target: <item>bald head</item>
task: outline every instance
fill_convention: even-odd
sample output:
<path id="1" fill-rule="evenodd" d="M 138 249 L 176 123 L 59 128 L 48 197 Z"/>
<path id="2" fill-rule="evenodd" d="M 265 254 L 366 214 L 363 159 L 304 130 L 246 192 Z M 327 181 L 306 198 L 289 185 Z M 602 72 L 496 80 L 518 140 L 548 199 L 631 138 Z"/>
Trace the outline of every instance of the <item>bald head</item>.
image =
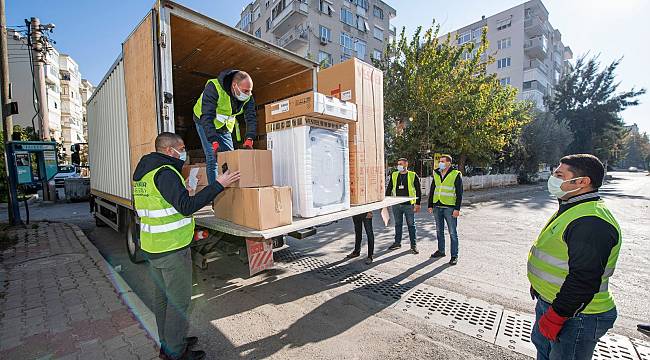
<path id="1" fill-rule="evenodd" d="M 157 152 L 166 153 L 170 147 L 180 147 L 180 145 L 183 145 L 183 140 L 179 135 L 169 132 L 162 132 L 156 137 L 155 144 L 155 148 Z"/>
<path id="2" fill-rule="evenodd" d="M 237 71 L 233 76 L 231 88 L 231 93 L 237 96 L 237 95 L 242 94 L 246 96 L 251 96 L 253 88 L 253 83 L 252 79 L 248 73 L 243 71 Z"/>

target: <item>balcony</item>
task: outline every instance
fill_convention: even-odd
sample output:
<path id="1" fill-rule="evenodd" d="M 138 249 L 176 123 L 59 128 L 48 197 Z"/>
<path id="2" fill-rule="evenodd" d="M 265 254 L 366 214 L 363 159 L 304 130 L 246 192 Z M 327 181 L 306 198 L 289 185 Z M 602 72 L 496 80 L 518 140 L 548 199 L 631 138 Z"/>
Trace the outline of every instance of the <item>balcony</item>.
<path id="1" fill-rule="evenodd" d="M 307 45 L 309 40 L 309 33 L 305 24 L 300 24 L 300 25 L 290 30 L 279 38 L 276 42 L 278 46 L 282 47 L 294 52 L 298 52 L 301 48 Z"/>
<path id="2" fill-rule="evenodd" d="M 285 7 L 281 9 L 281 5 L 289 1 L 287 0 L 283 0 L 278 3 L 272 12 L 273 16 L 273 19 L 271 23 L 271 32 L 277 35 L 284 34 L 297 26 L 306 19 L 309 13 L 309 6 L 305 1 L 293 0 Z"/>
<path id="3" fill-rule="evenodd" d="M 534 15 L 527 17 L 524 21 L 524 26 L 525 34 L 532 37 L 537 36 L 544 34 L 545 24 L 544 20 L 538 16 Z"/>
<path id="4" fill-rule="evenodd" d="M 531 91 L 533 90 L 538 91 L 545 95 L 547 94 L 548 88 L 539 81 L 535 80 L 531 80 L 533 81 L 527 81 L 523 82 L 522 90 L 525 91 Z"/>
<path id="5" fill-rule="evenodd" d="M 545 36 L 539 36 L 529 39 L 524 42 L 524 48 L 525 54 L 532 58 L 536 58 L 542 60 L 546 59 L 548 55 L 548 42 Z"/>
<path id="6" fill-rule="evenodd" d="M 521 92 L 520 98 L 523 100 L 529 100 L 535 103 L 535 106 L 538 110 L 542 111 L 546 111 L 546 107 L 544 103 L 544 94 L 541 92 L 537 90 L 532 89 L 530 90 L 525 90 Z"/>
<path id="7" fill-rule="evenodd" d="M 544 75 L 548 75 L 548 67 L 543 62 L 538 59 L 533 59 L 526 61 L 524 64 L 524 71 L 533 70 L 537 70 L 544 74 Z"/>

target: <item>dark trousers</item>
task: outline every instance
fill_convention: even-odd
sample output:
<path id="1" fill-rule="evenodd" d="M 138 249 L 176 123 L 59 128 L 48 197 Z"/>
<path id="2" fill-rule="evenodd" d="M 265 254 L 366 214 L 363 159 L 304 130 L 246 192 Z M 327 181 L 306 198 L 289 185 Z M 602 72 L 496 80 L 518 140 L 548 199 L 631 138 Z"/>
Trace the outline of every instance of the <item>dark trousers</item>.
<path id="1" fill-rule="evenodd" d="M 188 311 L 192 290 L 192 265 L 190 249 L 186 248 L 163 257 L 154 259 L 148 259 L 149 270 L 154 282 L 153 310 L 156 320 L 161 347 L 167 354 L 178 357 L 185 351 L 185 340 L 188 330 Z"/>
<path id="2" fill-rule="evenodd" d="M 355 231 L 355 245 L 354 252 L 359 253 L 360 251 L 363 232 L 363 228 L 365 228 L 366 233 L 368 241 L 368 257 L 372 257 L 374 253 L 374 235 L 372 223 L 372 218 L 368 218 L 368 213 L 363 213 L 352 217 L 354 225 Z"/>

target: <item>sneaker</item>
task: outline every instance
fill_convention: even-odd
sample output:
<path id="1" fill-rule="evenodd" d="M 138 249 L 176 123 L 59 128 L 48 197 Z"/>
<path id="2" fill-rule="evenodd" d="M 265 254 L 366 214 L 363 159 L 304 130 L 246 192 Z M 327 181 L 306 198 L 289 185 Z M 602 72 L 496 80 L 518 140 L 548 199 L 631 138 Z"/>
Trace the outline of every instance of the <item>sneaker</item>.
<path id="1" fill-rule="evenodd" d="M 191 336 L 193 337 L 187 337 L 185 338 L 185 342 L 187 347 L 190 348 L 194 346 L 198 343 L 198 337 L 197 337 Z"/>
<path id="2" fill-rule="evenodd" d="M 438 250 L 430 256 L 432 257 L 430 258 L 441 258 L 446 256 L 445 253 Z"/>
<path id="3" fill-rule="evenodd" d="M 346 258 L 349 259 L 355 258 L 360 256 L 360 253 L 358 252 L 354 252 L 353 250 L 353 252 L 347 255 Z"/>
<path id="4" fill-rule="evenodd" d="M 395 250 L 401 248 L 401 244 L 400 244 L 395 243 L 391 245 L 388 249 L 389 250 Z"/>
<path id="5" fill-rule="evenodd" d="M 411 251 L 412 253 L 417 255 L 418 253 L 419 255 L 419 252 L 416 247 L 411 247 Z"/>
<path id="6" fill-rule="evenodd" d="M 451 257 L 451 259 L 449 263 L 451 266 L 452 264 L 452 266 L 457 264 L 458 262 L 458 257 Z"/>
<path id="7" fill-rule="evenodd" d="M 368 265 L 372 264 L 373 260 L 373 258 L 374 257 L 370 256 L 366 259 L 365 264 Z"/>
<path id="8" fill-rule="evenodd" d="M 650 324 L 638 324 L 637 326 L 637 330 L 647 336 L 650 336 Z"/>

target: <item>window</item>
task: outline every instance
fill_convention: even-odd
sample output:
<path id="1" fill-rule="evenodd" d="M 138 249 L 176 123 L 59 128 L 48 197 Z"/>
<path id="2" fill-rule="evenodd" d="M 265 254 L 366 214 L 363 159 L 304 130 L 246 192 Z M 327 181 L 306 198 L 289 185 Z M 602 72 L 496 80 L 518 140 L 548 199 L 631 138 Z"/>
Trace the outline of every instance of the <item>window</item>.
<path id="1" fill-rule="evenodd" d="M 382 57 L 382 52 L 380 50 L 374 49 L 373 52 L 373 56 L 372 54 L 373 59 L 380 61 Z"/>
<path id="2" fill-rule="evenodd" d="M 58 109 L 58 105 L 55 101 L 54 103 L 54 108 L 57 109 Z"/>
<path id="3" fill-rule="evenodd" d="M 362 60 L 365 60 L 365 58 L 367 50 L 367 46 L 366 42 L 359 39 L 357 39 L 355 45 L 356 57 Z"/>
<path id="4" fill-rule="evenodd" d="M 379 8 L 381 7 L 373 6 L 373 12 L 374 16 L 380 19 L 384 19 L 384 16 L 383 9 Z"/>
<path id="5" fill-rule="evenodd" d="M 472 39 L 476 40 L 480 40 L 480 39 L 482 35 L 482 28 L 479 28 L 472 30 Z"/>
<path id="6" fill-rule="evenodd" d="M 245 29 L 251 22 L 252 18 L 252 14 L 250 12 L 248 13 L 247 13 L 242 17 L 240 25 L 240 29 Z"/>
<path id="7" fill-rule="evenodd" d="M 511 66 L 511 58 L 509 57 L 505 58 L 503 58 L 498 60 L 497 62 L 497 66 L 499 69 L 504 68 Z"/>
<path id="8" fill-rule="evenodd" d="M 511 47 L 511 39 L 509 36 L 508 38 L 502 39 L 498 41 L 498 49 L 506 49 Z"/>
<path id="9" fill-rule="evenodd" d="M 369 27 L 367 22 L 363 17 L 359 16 L 357 16 L 357 28 L 359 31 L 366 32 L 369 30 Z"/>
<path id="10" fill-rule="evenodd" d="M 255 36 L 259 38 L 261 38 L 261 28 L 258 28 L 255 32 Z"/>
<path id="11" fill-rule="evenodd" d="M 348 59 L 352 57 L 353 47 L 353 42 L 352 37 L 347 34 L 343 32 L 342 31 L 340 39 L 341 49 L 342 54 L 341 57 L 341 61 L 347 60 Z"/>
<path id="12" fill-rule="evenodd" d="M 265 8 L 268 8 L 270 3 L 270 0 L 267 0 L 265 3 Z"/>
<path id="13" fill-rule="evenodd" d="M 319 51 L 318 58 L 318 63 L 325 68 L 326 68 L 332 65 L 332 58 L 331 54 L 328 53 L 323 51 Z"/>
<path id="14" fill-rule="evenodd" d="M 497 30 L 503 30 L 510 27 L 511 25 L 511 19 L 509 18 L 507 19 L 501 20 L 497 22 Z"/>
<path id="15" fill-rule="evenodd" d="M 460 45 L 461 45 L 470 41 L 471 41 L 471 30 L 460 35 L 459 36 L 457 40 L 459 46 Z"/>
<path id="16" fill-rule="evenodd" d="M 321 25 L 320 28 L 320 36 L 321 40 L 325 39 L 327 42 L 331 42 L 331 31 L 330 29 L 326 27 Z"/>
<path id="17" fill-rule="evenodd" d="M 356 0 L 356 5 L 360 7 L 367 11 L 369 8 L 369 4 L 368 0 Z"/>
<path id="18" fill-rule="evenodd" d="M 377 40 L 383 41 L 384 37 L 384 30 L 376 26 L 374 28 L 373 34 L 374 38 L 379 39 Z"/>
<path id="19" fill-rule="evenodd" d="M 351 26 L 355 26 L 355 19 L 353 13 L 349 10 L 345 8 L 341 8 L 341 11 L 340 20 L 346 24 Z"/>
<path id="20" fill-rule="evenodd" d="M 330 16 L 334 13 L 334 10 L 331 4 L 328 0 L 320 0 L 319 3 L 319 11 Z"/>
<path id="21" fill-rule="evenodd" d="M 272 21 L 270 17 L 266 19 L 266 31 L 269 31 L 271 26 L 271 21 Z"/>
<path id="22" fill-rule="evenodd" d="M 504 77 L 506 78 L 502 78 L 498 81 L 501 83 L 499 84 L 503 86 L 507 85 L 510 85 L 511 81 L 510 77 Z"/>

